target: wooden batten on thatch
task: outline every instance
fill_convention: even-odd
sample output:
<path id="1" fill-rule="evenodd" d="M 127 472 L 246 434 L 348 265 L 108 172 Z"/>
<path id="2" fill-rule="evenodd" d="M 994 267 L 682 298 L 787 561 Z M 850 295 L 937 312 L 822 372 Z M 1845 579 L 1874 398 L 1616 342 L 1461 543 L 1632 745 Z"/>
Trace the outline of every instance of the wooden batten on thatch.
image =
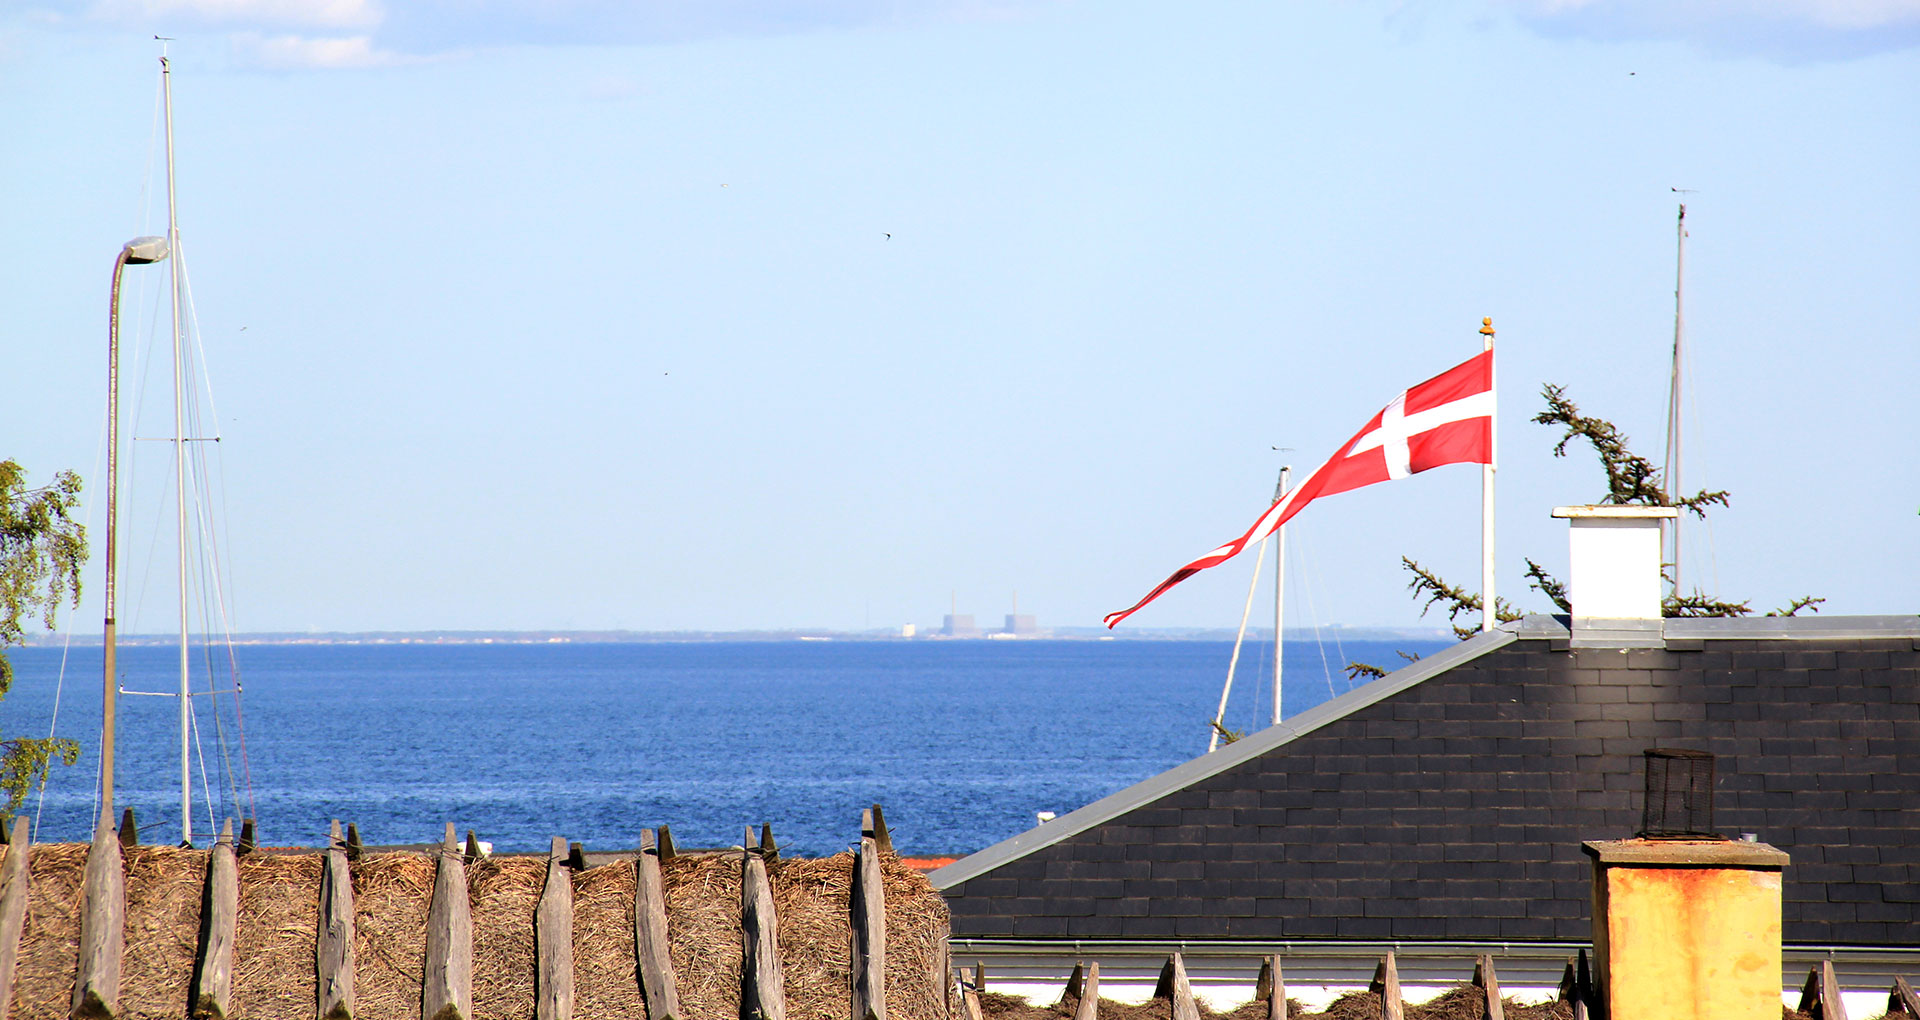
<path id="1" fill-rule="evenodd" d="M 198 990 L 228 1016 L 250 1020 L 310 1020 L 332 1008 L 335 1020 L 422 1020 L 430 921 L 441 854 L 464 895 L 471 921 L 471 992 L 462 1020 L 528 1020 L 557 1006 L 539 1003 L 542 948 L 536 919 L 550 880 L 568 883 L 548 898 L 550 918 L 562 915 L 555 903 L 570 897 L 571 1014 L 601 1020 L 650 1020 L 636 947 L 636 861 L 626 859 L 587 869 L 551 864 L 549 856 L 484 858 L 468 863 L 457 848 L 436 853 L 362 853 L 351 864 L 351 1006 L 322 997 L 317 979 L 322 931 L 322 877 L 328 853 L 279 854 L 256 851 L 230 859 L 237 896 L 229 978 L 203 973 Z M 742 877 L 747 857 L 765 872 L 787 1020 L 859 1020 L 852 1017 L 855 853 L 812 859 L 761 855 L 757 842 L 751 851 L 654 855 L 665 918 L 667 967 L 661 977 L 677 995 L 676 1020 L 740 1020 L 742 988 Z M 185 1020 L 208 927 L 209 851 L 159 846 L 124 848 L 126 904 L 118 1018 Z M 85 844 L 43 844 L 30 847 L 26 905 L 7 1020 L 67 1020 L 72 1010 L 84 900 Z M 946 906 L 923 877 L 883 849 L 873 855 L 884 907 L 883 1006 L 888 1020 L 947 1020 L 945 982 Z"/>

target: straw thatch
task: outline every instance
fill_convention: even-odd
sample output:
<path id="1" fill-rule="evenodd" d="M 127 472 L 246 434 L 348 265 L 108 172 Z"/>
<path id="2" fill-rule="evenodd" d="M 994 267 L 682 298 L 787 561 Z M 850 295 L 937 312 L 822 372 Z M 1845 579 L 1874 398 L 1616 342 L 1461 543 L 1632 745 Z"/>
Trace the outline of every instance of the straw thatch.
<path id="1" fill-rule="evenodd" d="M 81 916 L 84 904 L 84 866 L 88 847 L 80 844 L 34 845 L 29 861 L 30 901 L 17 956 L 12 1017 L 16 1020 L 64 1020 L 70 1012 L 73 982 L 77 967 Z"/>
<path id="2" fill-rule="evenodd" d="M 633 923 L 635 872 L 632 862 L 620 862 L 586 870 L 575 875 L 573 944 L 575 987 L 575 1016 L 609 1020 L 644 1020 L 645 1014 L 638 986 Z"/>
<path id="3" fill-rule="evenodd" d="M 547 861 L 539 858 L 483 860 L 468 867 L 473 937 L 472 1010 L 475 1018 L 526 1018 L 534 1015 L 536 966 L 535 913 L 546 881 Z"/>
<path id="4" fill-rule="evenodd" d="M 238 858 L 239 911 L 234 954 L 233 1013 L 243 1018 L 311 1018 L 318 999 L 314 983 L 319 890 L 324 854 L 286 855 L 253 853 Z"/>
<path id="5" fill-rule="evenodd" d="M 186 1014 L 198 945 L 203 894 L 209 857 L 209 851 L 154 845 L 126 848 L 123 858 L 125 877 L 125 945 L 138 950 L 123 952 L 120 992 L 120 1016 L 132 1020 L 169 1020 Z"/>
<path id="6" fill-rule="evenodd" d="M 421 1010 L 427 919 L 435 877 L 435 859 L 421 853 L 397 853 L 369 854 L 351 866 L 355 903 L 355 1017 L 359 1020 L 418 1020 Z"/>
<path id="7" fill-rule="evenodd" d="M 670 956 L 676 972 L 678 993 L 685 1020 L 737 1020 L 742 971 L 741 898 L 741 857 L 735 853 L 700 856 L 679 856 L 663 863 L 662 875 L 666 898 Z M 789 1017 L 795 1016 L 790 1004 Z"/>
<path id="8" fill-rule="evenodd" d="M 309 1020 L 316 1010 L 315 955 L 322 854 L 252 854 L 238 859 L 239 911 L 234 955 L 233 1014 L 250 1020 Z M 131 848 L 126 853 L 127 904 L 120 1016 L 137 1020 L 185 1018 L 203 921 L 208 851 L 155 846 Z M 430 853 L 373 853 L 354 863 L 356 1019 L 418 1020 L 436 860 Z M 849 1011 L 852 853 L 822 859 L 776 861 L 770 866 L 790 1020 L 846 1020 Z M 663 864 L 670 944 L 685 1020 L 737 1020 L 741 977 L 740 852 L 675 857 Z M 473 926 L 473 1020 L 529 1020 L 534 1013 L 536 969 L 535 911 L 547 877 L 544 857 L 487 859 L 466 867 Z M 87 846 L 54 843 L 33 848 L 31 904 L 20 949 L 12 1016 L 21 1020 L 62 1020 L 68 1013 L 75 974 Z M 635 864 L 623 861 L 567 875 L 574 885 L 575 1015 L 603 1020 L 643 1020 L 633 936 Z M 891 1020 L 944 1020 L 946 907 L 924 878 L 889 855 L 880 861 L 887 902 L 887 1002 Z"/>

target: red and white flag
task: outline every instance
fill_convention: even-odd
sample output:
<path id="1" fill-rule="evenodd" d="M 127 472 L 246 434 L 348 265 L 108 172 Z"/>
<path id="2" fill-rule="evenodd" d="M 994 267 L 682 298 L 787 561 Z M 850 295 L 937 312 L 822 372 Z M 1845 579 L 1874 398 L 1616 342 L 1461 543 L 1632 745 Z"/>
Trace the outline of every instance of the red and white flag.
<path id="1" fill-rule="evenodd" d="M 1223 562 L 1280 528 L 1311 500 L 1453 463 L 1492 463 L 1493 454 L 1493 355 L 1490 349 L 1435 377 L 1403 391 L 1305 481 L 1278 500 L 1242 536 L 1183 566 L 1128 609 L 1108 615 L 1104 622 L 1110 628 L 1195 573 Z"/>

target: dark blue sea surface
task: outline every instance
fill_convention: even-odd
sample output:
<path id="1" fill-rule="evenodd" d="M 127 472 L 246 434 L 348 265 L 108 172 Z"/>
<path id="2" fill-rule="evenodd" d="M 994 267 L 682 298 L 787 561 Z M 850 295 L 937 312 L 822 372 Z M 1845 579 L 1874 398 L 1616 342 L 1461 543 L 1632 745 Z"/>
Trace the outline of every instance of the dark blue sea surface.
<path id="1" fill-rule="evenodd" d="M 924 641 L 621 644 L 255 645 L 235 649 L 244 688 L 244 725 L 237 725 L 230 694 L 197 695 L 195 720 L 216 818 L 254 814 L 265 845 L 313 845 L 324 840 L 329 818 L 355 822 L 368 843 L 429 842 L 449 820 L 508 851 L 543 850 L 555 834 L 602 850 L 635 846 L 640 828 L 670 824 L 681 846 L 735 845 L 746 825 L 770 822 L 783 847 L 808 855 L 836 852 L 857 839 L 861 808 L 881 802 L 902 853 L 966 853 L 1031 828 L 1038 810 L 1065 813 L 1203 753 L 1232 645 L 1213 641 Z M 178 699 L 122 695 L 119 701 L 117 806 L 136 809 L 145 842 L 179 842 Z M 67 651 L 58 733 L 83 743 L 81 764 L 56 770 L 43 801 L 30 797 L 23 812 L 40 815 L 39 839 L 83 839 L 94 811 L 101 680 L 99 648 Z M 1340 657 L 1397 666 L 1396 649 L 1428 653 L 1437 642 L 1352 643 L 1320 646 L 1288 641 L 1285 710 L 1290 716 L 1349 688 Z M 38 646 L 8 652 L 19 675 L 0 709 L 0 735 L 46 736 L 64 651 Z M 1271 648 L 1248 645 L 1242 656 L 1228 727 L 1256 730 L 1268 711 L 1255 698 L 1270 698 Z M 123 686 L 139 690 L 177 689 L 177 650 L 142 645 L 119 651 Z M 224 653 L 195 650 L 195 689 L 229 689 Z M 200 777 L 195 777 L 196 841 L 213 829 Z M 233 782 L 222 762 L 216 728 L 226 731 Z M 207 659 L 223 672 L 209 682 Z"/>

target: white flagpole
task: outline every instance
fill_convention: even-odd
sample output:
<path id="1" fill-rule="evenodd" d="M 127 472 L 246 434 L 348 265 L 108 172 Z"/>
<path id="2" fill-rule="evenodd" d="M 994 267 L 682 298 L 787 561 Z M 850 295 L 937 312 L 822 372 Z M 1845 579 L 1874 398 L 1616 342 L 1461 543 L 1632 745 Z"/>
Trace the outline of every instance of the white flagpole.
<path id="1" fill-rule="evenodd" d="M 1276 549 L 1275 614 L 1274 691 L 1271 716 L 1271 725 L 1279 725 L 1282 717 L 1282 681 L 1285 559 L 1285 540 L 1286 528 L 1283 524 L 1274 535 Z M 1282 466 L 1274 497 L 1277 504 L 1285 495 L 1288 487 L 1291 466 Z"/>
<path id="2" fill-rule="evenodd" d="M 1482 482 L 1483 511 L 1482 516 L 1482 588 L 1483 608 L 1481 632 L 1490 632 L 1496 625 L 1495 567 L 1494 494 L 1495 461 L 1497 457 L 1497 366 L 1490 364 L 1490 393 L 1493 398 L 1495 413 L 1489 417 L 1490 442 L 1492 447 L 1489 462 L 1483 465 Z M 1480 332 L 1484 339 L 1483 351 L 1492 352 L 1494 348 L 1495 331 L 1491 325 L 1491 317 L 1485 317 Z"/>
<path id="3" fill-rule="evenodd" d="M 1268 542 L 1263 538 L 1257 554 L 1242 617 L 1230 659 L 1227 675 L 1210 734 L 1209 753 L 1217 749 L 1224 726 L 1224 717 L 1254 598 L 1260 578 L 1261 568 Z"/>

